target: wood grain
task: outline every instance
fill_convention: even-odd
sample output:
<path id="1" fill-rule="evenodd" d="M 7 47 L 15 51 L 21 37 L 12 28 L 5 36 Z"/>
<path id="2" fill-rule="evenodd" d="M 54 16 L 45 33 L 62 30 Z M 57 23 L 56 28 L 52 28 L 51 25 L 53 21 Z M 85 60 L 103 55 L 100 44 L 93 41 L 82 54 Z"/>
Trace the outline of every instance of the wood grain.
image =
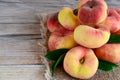
<path id="1" fill-rule="evenodd" d="M 29 23 L 23 24 L 17 24 L 13 23 L 15 24 L 0 24 L 0 35 L 10 35 L 14 34 L 12 35 L 16 34 L 14 35 L 25 34 L 23 35 L 32 34 L 40 34 L 40 23 L 36 24 L 32 24 L 34 23 L 30 24 Z"/>
<path id="2" fill-rule="evenodd" d="M 43 64 L 41 61 L 41 57 L 39 56 L 43 54 L 43 52 L 33 51 L 34 52 L 30 51 L 31 52 L 27 51 L 29 52 L 25 51 L 21 52 L 23 51 L 1 51 L 0 54 L 0 65 L 21 65 L 19 64 L 24 65 L 30 64 L 34 65 L 39 64 Z"/>
<path id="3" fill-rule="evenodd" d="M 44 76 L 45 71 L 45 67 L 42 65 L 10 65 L 6 66 L 0 66 L 0 80 L 46 80 Z"/>
<path id="4" fill-rule="evenodd" d="M 3 46 L 0 46 L 0 50 L 11 51 L 40 51 L 40 47 L 37 45 L 38 41 L 39 40 L 17 40 L 11 39 L 7 38 L 9 39 L 6 39 L 2 40 L 4 39 L 0 40 L 0 44 Z"/>
<path id="5" fill-rule="evenodd" d="M 38 39 L 36 40 L 34 39 L 30 40 L 26 40 L 22 39 L 24 40 L 20 39 L 19 40 L 15 39 L 6 38 L 8 39 L 6 39 L 2 38 L 0 41 L 0 45 L 3 45 L 1 46 L 0 47 L 0 65 L 3 64 L 42 64 L 41 60 L 40 55 L 44 55 L 43 49 L 42 46 L 37 45 L 39 44 L 37 43 L 43 40 L 41 39 L 42 40 Z"/>

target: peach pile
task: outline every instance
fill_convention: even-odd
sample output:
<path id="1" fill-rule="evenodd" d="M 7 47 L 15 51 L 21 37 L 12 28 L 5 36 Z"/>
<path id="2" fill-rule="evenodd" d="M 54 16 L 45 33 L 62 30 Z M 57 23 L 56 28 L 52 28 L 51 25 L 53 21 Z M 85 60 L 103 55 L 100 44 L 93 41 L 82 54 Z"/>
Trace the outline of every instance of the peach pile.
<path id="1" fill-rule="evenodd" d="M 62 48 L 66 48 L 70 49 L 66 54 L 65 58 L 64 59 L 63 65 L 65 72 L 66 72 L 73 77 L 81 79 L 88 79 L 92 77 L 96 72 L 98 68 L 98 64 L 99 64 L 98 58 L 106 60 L 111 62 L 116 63 L 120 62 L 120 44 L 114 43 L 108 43 L 111 33 L 113 33 L 120 34 L 120 9 L 118 8 L 116 8 L 108 7 L 107 3 L 103 0 L 80 0 L 78 4 L 77 10 L 78 10 L 77 14 L 78 15 L 74 14 L 74 9 L 73 9 L 69 7 L 64 7 L 58 12 L 49 17 L 47 21 L 47 25 L 48 29 L 51 33 L 48 42 L 48 47 L 50 51 Z"/>

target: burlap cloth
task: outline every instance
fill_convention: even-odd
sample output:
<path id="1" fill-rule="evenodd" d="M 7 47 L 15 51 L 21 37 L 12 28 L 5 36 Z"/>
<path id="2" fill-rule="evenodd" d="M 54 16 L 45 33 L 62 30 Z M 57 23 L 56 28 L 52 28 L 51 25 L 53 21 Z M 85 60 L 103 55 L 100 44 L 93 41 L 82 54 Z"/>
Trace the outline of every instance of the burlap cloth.
<path id="1" fill-rule="evenodd" d="M 51 69 L 51 61 L 46 59 L 45 57 L 44 59 L 44 56 L 47 52 L 48 50 L 47 45 L 47 41 L 49 36 L 49 32 L 47 28 L 46 22 L 49 16 L 50 16 L 54 13 L 44 13 L 39 15 L 40 21 L 40 31 L 43 38 L 43 42 L 40 42 L 39 45 L 42 46 L 43 50 L 43 54 L 44 52 L 43 56 L 41 56 L 43 60 L 44 65 L 45 64 L 46 68 L 45 72 L 46 70 L 45 76 L 47 80 L 79 80 L 81 79 L 77 79 L 73 78 L 66 73 L 64 72 L 63 67 L 62 65 L 59 65 L 55 72 L 55 74 L 53 78 L 51 75 L 51 71 L 50 73 Z M 104 71 L 98 70 L 97 73 L 91 78 L 87 80 L 120 80 L 120 67 L 117 68 L 111 71 Z"/>

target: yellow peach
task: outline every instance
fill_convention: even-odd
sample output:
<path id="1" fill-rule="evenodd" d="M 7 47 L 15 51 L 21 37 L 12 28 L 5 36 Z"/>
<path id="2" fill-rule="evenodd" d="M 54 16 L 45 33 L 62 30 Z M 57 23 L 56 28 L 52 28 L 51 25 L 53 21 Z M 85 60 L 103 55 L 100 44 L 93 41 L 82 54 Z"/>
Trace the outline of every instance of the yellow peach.
<path id="1" fill-rule="evenodd" d="M 97 57 L 108 61 L 111 62 L 116 63 L 120 62 L 120 44 L 114 43 L 108 43 L 104 45 L 99 48 L 94 49 L 94 51 Z"/>
<path id="2" fill-rule="evenodd" d="M 96 72 L 98 68 L 98 60 L 94 53 L 92 49 L 87 48 L 80 46 L 76 46 L 78 47 L 75 47 L 71 49 L 67 52 L 65 56 L 63 65 L 64 69 L 67 73 L 73 77 L 81 79 L 88 79 L 92 77 Z"/>
<path id="3" fill-rule="evenodd" d="M 109 39 L 110 35 L 110 34 L 109 30 L 105 27 L 102 25 L 97 25 L 96 28 L 91 27 L 86 25 L 81 25 L 77 27 L 74 31 L 74 38 L 77 43 L 88 48 L 97 48 L 105 44 L 105 42 L 106 44 Z"/>
<path id="4" fill-rule="evenodd" d="M 66 29 L 59 23 L 58 18 L 58 13 L 55 13 L 53 14 L 48 18 L 47 23 L 47 27 L 50 32 L 58 31 L 62 31 Z"/>
<path id="5" fill-rule="evenodd" d="M 53 50 L 63 48 L 68 48 L 69 49 L 76 46 L 77 44 L 74 40 L 73 36 L 73 32 L 69 31 L 65 31 L 61 32 L 52 32 L 52 33 L 49 38 L 48 43 L 49 50 Z"/>
<path id="6" fill-rule="evenodd" d="M 58 19 L 61 25 L 65 28 L 69 30 L 73 30 L 80 24 L 77 16 L 75 15 L 74 14 L 72 9 L 68 7 L 66 7 L 62 8 L 59 12 L 58 17 Z"/>

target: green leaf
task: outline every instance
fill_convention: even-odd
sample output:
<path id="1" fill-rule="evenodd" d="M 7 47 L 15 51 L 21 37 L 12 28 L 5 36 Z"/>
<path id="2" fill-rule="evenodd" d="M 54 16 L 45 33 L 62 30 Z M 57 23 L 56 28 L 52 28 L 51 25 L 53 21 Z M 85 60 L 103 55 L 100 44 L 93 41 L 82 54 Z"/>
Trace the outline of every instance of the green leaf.
<path id="1" fill-rule="evenodd" d="M 110 38 L 108 42 L 111 42 L 120 43 L 120 34 L 111 34 Z"/>
<path id="2" fill-rule="evenodd" d="M 99 65 L 98 69 L 105 71 L 109 71 L 114 69 L 114 68 L 118 67 L 118 65 L 107 61 L 105 60 L 99 59 Z"/>
<path id="3" fill-rule="evenodd" d="M 63 62 L 65 55 L 66 54 L 62 54 L 58 59 L 58 60 L 53 63 L 52 66 L 52 76 L 54 76 L 54 73 L 57 66 L 62 62 Z"/>
<path id="4" fill-rule="evenodd" d="M 56 50 L 48 52 L 45 56 L 47 58 L 51 60 L 56 60 L 54 61 L 58 60 L 59 57 L 63 54 L 68 53 L 66 52 L 70 49 L 56 49 Z"/>

